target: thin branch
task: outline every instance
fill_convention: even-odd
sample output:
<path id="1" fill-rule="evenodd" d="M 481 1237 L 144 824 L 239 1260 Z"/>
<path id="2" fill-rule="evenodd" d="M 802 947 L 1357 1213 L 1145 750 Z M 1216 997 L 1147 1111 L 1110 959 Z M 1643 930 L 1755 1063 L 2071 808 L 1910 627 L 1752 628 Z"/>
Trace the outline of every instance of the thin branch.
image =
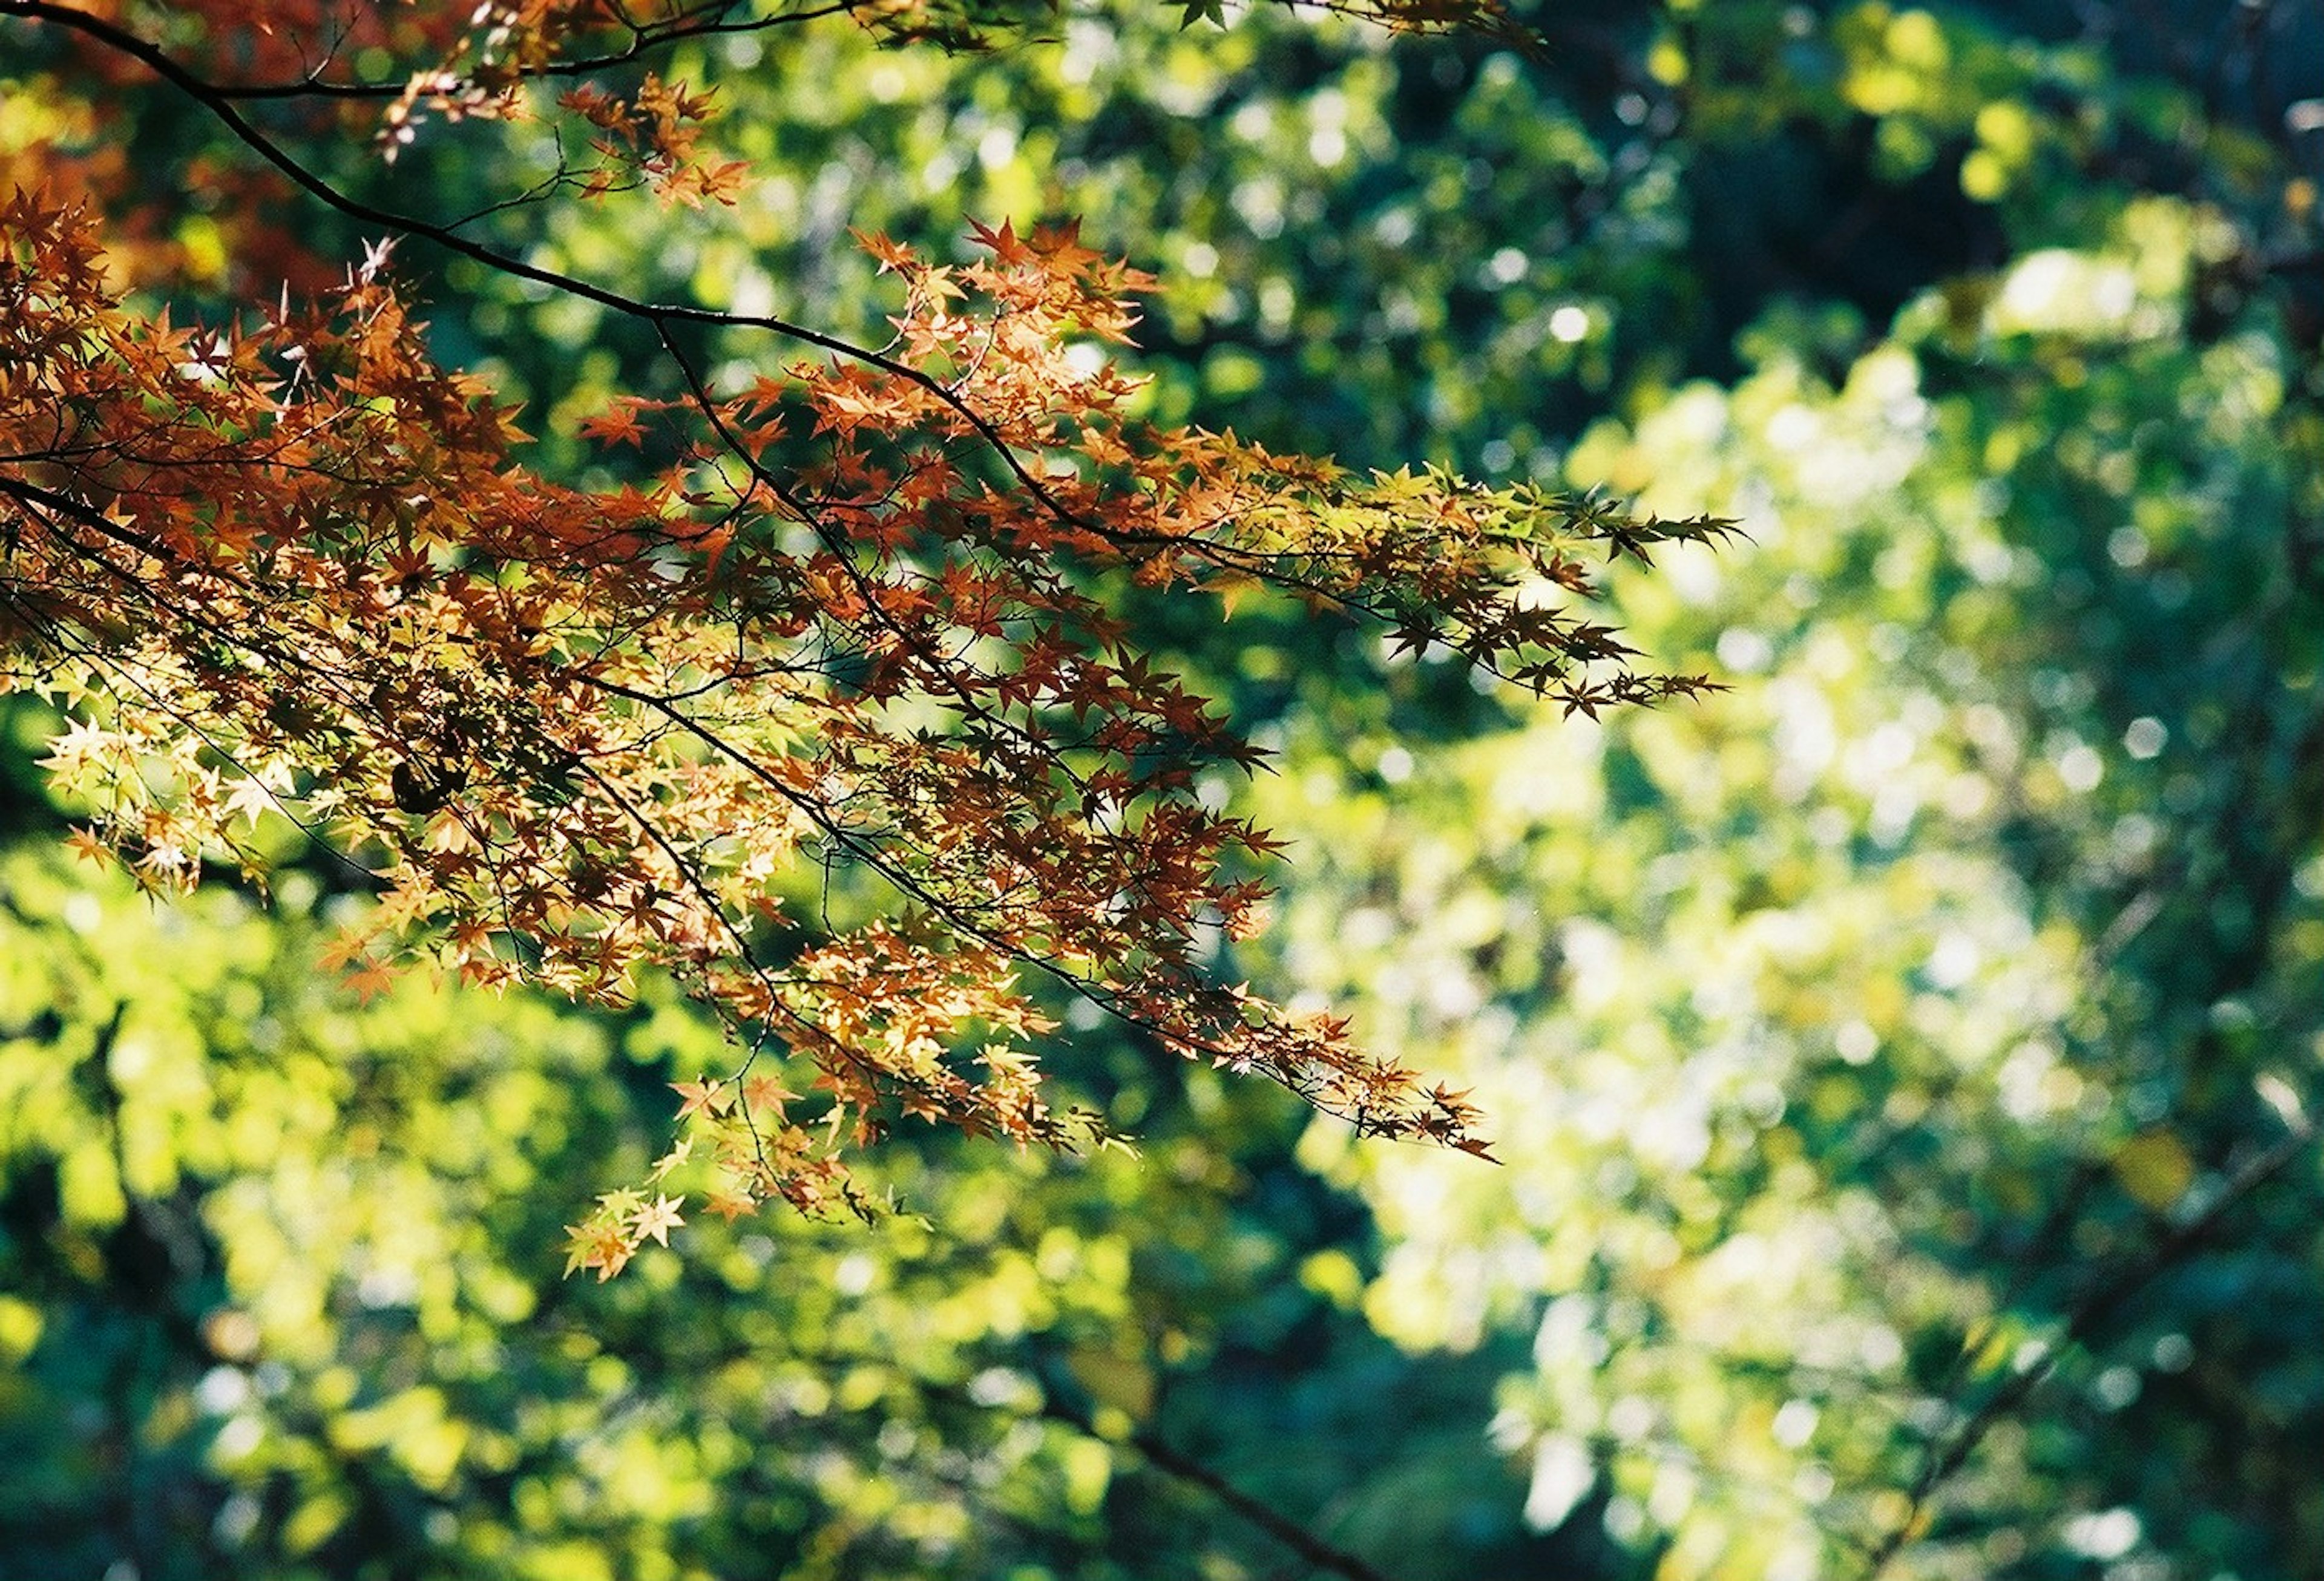
<path id="1" fill-rule="evenodd" d="M 2100 1332 L 2152 1282 L 2206 1245 L 2230 1212 L 2283 1171 L 2319 1138 L 2319 1123 L 2310 1118 L 2237 1169 L 2201 1210 L 2178 1223 L 2141 1258 L 2089 1293 L 2073 1310 L 2061 1334 L 2048 1346 L 2038 1363 L 2014 1375 L 1945 1437 L 1930 1447 L 1902 1516 L 1873 1549 L 1862 1581 L 1876 1581 L 1914 1537 L 1939 1494 L 1995 1427 L 2012 1413 L 2052 1375 L 2069 1350 Z"/>
<path id="2" fill-rule="evenodd" d="M 571 274 L 527 262 L 462 235 L 452 226 L 384 208 L 344 192 L 303 163 L 244 115 L 228 98 L 157 45 L 109 22 L 51 0 L 0 0 L 0 16 L 17 15 L 79 32 L 139 62 L 208 110 L 233 135 L 306 192 L 348 217 L 402 236 L 415 237 L 514 279 L 528 280 L 593 303 L 664 332 L 673 324 L 764 331 L 883 372 L 933 395 L 985 445 L 1030 501 L 1056 523 L 1128 552 L 1141 546 L 1198 554 L 1217 566 L 1249 571 L 1294 593 L 1310 594 L 1392 624 L 1399 611 L 1350 590 L 1321 587 L 1272 570 L 1266 552 L 1167 533 L 1129 529 L 1093 519 L 1068 505 L 1027 462 L 995 423 L 943 380 L 890 354 L 772 315 L 731 313 L 687 303 L 646 301 Z M 1662 693 L 1623 686 L 1618 700 L 1645 702 Z M 1490 659 L 1471 657 L 1502 679 L 1516 680 Z M 1306 0 L 1277 0 L 1296 6 Z"/>
<path id="3" fill-rule="evenodd" d="M 1204 1491 L 1230 1511 L 1304 1559 L 1310 1567 L 1354 1581 L 1390 1581 L 1390 1577 L 1358 1556 L 1334 1545 L 1198 1459 L 1176 1448 L 1149 1429 L 1133 1431 L 1126 1440 L 1153 1468 L 1176 1480 Z M 1099 1441 L 1111 1442 L 1090 1420 L 1045 1392 L 1040 1414 Z"/>
<path id="4" fill-rule="evenodd" d="M 513 70 L 521 80 L 579 77 L 637 62 L 648 54 L 688 41 L 710 37 L 747 34 L 855 13 L 867 0 L 832 0 L 820 5 L 739 22 L 724 20 L 724 14 L 734 8 L 731 0 L 686 12 L 657 23 L 629 25 L 631 42 L 622 49 L 595 56 L 550 61 Z M 346 81 L 310 77 L 292 81 L 244 84 L 204 83 L 206 89 L 218 99 L 243 102 L 329 98 L 347 100 L 388 100 L 406 93 L 409 81 Z"/>
<path id="5" fill-rule="evenodd" d="M 1119 536 L 1072 511 L 1042 483 L 990 420 L 931 374 L 891 355 L 772 315 L 732 314 L 689 304 L 647 302 L 563 271 L 537 265 L 477 243 L 440 224 L 381 207 L 341 191 L 298 160 L 241 114 L 235 106 L 158 46 L 98 17 L 48 0 L 0 0 L 0 16 L 17 15 L 79 32 L 141 63 L 209 110 L 235 137 L 308 193 L 349 218 L 425 241 L 501 273 L 561 291 L 659 328 L 673 323 L 762 330 L 873 368 L 921 388 L 939 400 L 985 441 L 1020 486 L 1059 522 L 1101 536 Z"/>

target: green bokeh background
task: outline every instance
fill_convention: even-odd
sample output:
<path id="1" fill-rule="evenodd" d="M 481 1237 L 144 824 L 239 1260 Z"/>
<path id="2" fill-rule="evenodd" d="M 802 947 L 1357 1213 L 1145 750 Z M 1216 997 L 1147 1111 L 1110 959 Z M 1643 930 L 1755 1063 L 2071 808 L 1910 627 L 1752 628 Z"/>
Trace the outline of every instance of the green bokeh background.
<path id="1" fill-rule="evenodd" d="M 716 141 L 761 178 L 737 210 L 663 215 L 649 198 L 512 210 L 482 225 L 500 244 L 611 284 L 873 335 L 890 303 L 850 227 L 954 251 L 967 220 L 1082 216 L 1085 239 L 1163 275 L 1141 342 L 1152 412 L 1385 467 L 1425 460 L 1738 517 L 1748 539 L 1612 578 L 1634 643 L 1729 690 L 1654 715 L 1569 721 L 1290 608 L 1157 607 L 1139 619 L 1275 751 L 1274 772 L 1233 792 L 1294 842 L 1274 927 L 1230 965 L 1274 991 L 1344 1008 L 1376 1046 L 1478 1090 L 1504 1163 L 1360 1143 L 1271 1089 L 1171 1063 L 1118 1028 L 1073 1022 L 1048 1063 L 1142 1140 L 1139 1157 L 1047 1158 L 920 1134 L 892 1144 L 880 1170 L 915 1211 L 883 1227 L 696 1223 L 609 1285 L 560 1279 L 559 1227 L 667 1145 L 675 1080 L 724 1061 L 714 1032 L 652 983 L 623 1017 L 411 982 L 364 1006 L 314 965 L 350 899 L 296 859 L 271 910 L 222 886 L 161 909 L 68 859 L 35 762 L 51 718 L 10 706 L 0 912 L 0 1578 L 1288 1577 L 1320 1573 L 1204 1484 L 1210 1475 L 1397 1579 L 1908 1576 L 2300 1581 L 2324 1572 L 2324 21 L 2311 5 L 1591 4 L 1528 11 L 1542 57 L 1272 11 L 1181 30 L 1176 6 L 1070 12 L 969 55 L 879 47 L 843 22 L 686 49 L 664 74 L 721 86 Z M 407 251 L 441 354 L 526 402 L 543 466 L 587 475 L 579 416 L 669 376 L 627 326 Z M 326 158 L 349 184 L 423 213 L 521 188 L 552 156 L 536 131 L 441 127 L 389 170 L 355 147 Z M 0 153 L 31 142 L 69 63 L 51 38 L 0 27 Z M 232 150 L 157 92 L 132 123 L 157 191 Z M 215 256 L 209 290 L 272 297 L 258 261 Z M 175 219 L 195 267 L 215 229 L 197 201 Z M 703 348 L 738 368 L 770 354 L 740 338 Z"/>

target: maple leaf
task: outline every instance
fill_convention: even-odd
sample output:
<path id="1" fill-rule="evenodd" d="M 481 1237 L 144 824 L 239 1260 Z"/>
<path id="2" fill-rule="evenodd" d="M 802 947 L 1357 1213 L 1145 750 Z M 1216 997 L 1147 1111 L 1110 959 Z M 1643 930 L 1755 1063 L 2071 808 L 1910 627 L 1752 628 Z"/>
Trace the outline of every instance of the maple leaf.
<path id="1" fill-rule="evenodd" d="M 616 1276 L 633 1256 L 638 1242 L 623 1224 L 599 1212 L 578 1226 L 567 1226 L 567 1255 L 564 1273 L 566 1278 L 581 1270 L 594 1270 L 601 1282 Z"/>
<path id="2" fill-rule="evenodd" d="M 697 1113 L 715 1114 L 723 1111 L 731 1100 L 731 1095 L 724 1094 L 725 1084 L 703 1077 L 695 1081 L 669 1084 L 685 1099 L 677 1117 L 682 1120 Z"/>
<path id="3" fill-rule="evenodd" d="M 667 1247 L 669 1229 L 682 1227 L 684 1221 L 677 1210 L 683 1203 L 683 1198 L 674 1199 L 666 1195 L 658 1195 L 650 1204 L 640 1206 L 630 1220 L 632 1236 L 638 1239 L 650 1238 Z"/>
<path id="4" fill-rule="evenodd" d="M 744 1080 L 742 1091 L 742 1100 L 747 1107 L 754 1110 L 780 1108 L 783 1104 L 798 1099 L 801 1095 L 787 1089 L 777 1080 L 764 1075 L 753 1075 Z"/>
<path id="5" fill-rule="evenodd" d="M 585 1225 L 568 1225 L 565 1227 L 567 1238 L 567 1257 L 563 1274 L 568 1278 L 576 1272 L 596 1265 L 603 1261 L 603 1255 L 594 1232 Z"/>
<path id="6" fill-rule="evenodd" d="M 608 411 L 594 415 L 583 420 L 579 428 L 581 437 L 598 439 L 608 444 L 623 444 L 641 448 L 647 431 L 638 418 L 639 403 L 626 400 L 617 400 Z"/>
<path id="7" fill-rule="evenodd" d="M 968 223 L 973 238 L 991 251 L 999 262 L 1006 266 L 1030 262 L 1036 256 L 1033 249 L 1017 236 L 1011 221 L 1005 218 L 997 231 L 972 218 Z"/>
<path id="8" fill-rule="evenodd" d="M 738 204 L 749 187 L 750 167 L 745 161 L 735 161 L 699 167 L 697 183 L 700 198 L 729 207 Z"/>
<path id="9" fill-rule="evenodd" d="M 66 843 L 78 859 L 88 861 L 101 868 L 109 865 L 114 859 L 114 853 L 110 846 L 93 831 L 84 828 L 76 828 L 66 837 Z"/>
<path id="10" fill-rule="evenodd" d="M 911 250 L 894 242 L 882 232 L 866 232 L 851 229 L 850 233 L 859 245 L 878 262 L 881 272 L 908 271 L 915 265 L 916 258 Z"/>
<path id="11" fill-rule="evenodd" d="M 368 942 L 368 936 L 359 930 L 351 927 L 339 930 L 325 945 L 318 954 L 318 966 L 326 970 L 335 970 L 349 964 L 362 955 Z"/>
<path id="12" fill-rule="evenodd" d="M 389 963 L 374 959 L 364 961 L 360 967 L 341 978 L 342 986 L 355 996 L 359 1002 L 367 1004 L 393 987 L 397 974 Z"/>

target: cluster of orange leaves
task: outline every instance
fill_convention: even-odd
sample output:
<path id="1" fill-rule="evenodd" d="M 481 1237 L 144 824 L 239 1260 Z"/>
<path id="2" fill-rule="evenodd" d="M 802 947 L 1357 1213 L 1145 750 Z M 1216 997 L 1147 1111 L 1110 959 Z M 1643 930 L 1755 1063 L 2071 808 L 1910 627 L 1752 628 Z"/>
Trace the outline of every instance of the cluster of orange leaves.
<path id="1" fill-rule="evenodd" d="M 1120 611 L 1126 589 L 1235 600 L 1260 589 L 1379 621 L 1406 647 L 1442 645 L 1579 710 L 1692 693 L 1699 680 L 1635 673 L 1612 632 L 1581 617 L 1582 556 L 1718 533 L 1721 523 L 1641 521 L 1603 504 L 1413 473 L 1359 475 L 1214 432 L 1157 429 L 1134 417 L 1136 385 L 1100 349 L 1128 340 L 1145 277 L 1083 246 L 1074 227 L 978 229 L 976 261 L 946 267 L 878 236 L 865 239 L 901 297 L 889 348 L 777 365 L 722 388 L 671 347 L 676 393 L 621 400 L 584 425 L 623 483 L 584 490 L 528 469 L 511 416 L 475 378 L 435 366 L 407 303 L 373 262 L 309 304 L 278 303 L 203 326 L 124 299 L 104 272 L 102 230 L 88 207 L 21 188 L 0 208 L 0 681 L 53 698 L 72 718 L 49 764 L 90 812 L 76 843 L 166 892 L 224 866 L 262 884 L 282 817 L 361 869 L 378 901 L 334 951 L 362 992 L 415 965 L 493 988 L 526 982 L 599 1004 L 623 1003 L 641 971 L 667 972 L 733 1028 L 735 1069 L 683 1085 L 682 1136 L 642 1190 L 610 1192 L 571 1234 L 572 1266 L 607 1276 L 681 1220 L 685 1178 L 706 1173 L 708 1209 L 730 1217 L 775 1199 L 813 1213 L 866 1205 L 847 1161 L 900 1118 L 1056 1148 L 1105 1139 L 1101 1116 L 1050 1105 L 1034 1052 L 1061 997 L 1082 997 L 1188 1057 L 1268 1076 L 1370 1132 L 1485 1152 L 1465 1098 L 1351 1044 L 1341 1020 L 1291 1015 L 1204 970 L 1219 942 L 1255 926 L 1268 836 L 1204 795 L 1203 777 L 1259 760 L 1211 704 L 1155 663 Z M 889 899 L 881 921 L 834 927 L 801 874 L 850 868 Z M 609 130 L 695 119 L 698 100 L 566 98 Z"/>
<path id="2" fill-rule="evenodd" d="M 749 170 L 745 161 L 706 158 L 700 153 L 701 132 L 712 111 L 710 96 L 692 93 L 650 72 L 632 95 L 613 94 L 588 82 L 562 94 L 559 104 L 600 130 L 591 145 L 605 161 L 580 179 L 585 192 L 609 189 L 619 182 L 619 172 L 633 167 L 663 200 L 698 207 L 706 200 L 733 204 L 742 191 Z"/>

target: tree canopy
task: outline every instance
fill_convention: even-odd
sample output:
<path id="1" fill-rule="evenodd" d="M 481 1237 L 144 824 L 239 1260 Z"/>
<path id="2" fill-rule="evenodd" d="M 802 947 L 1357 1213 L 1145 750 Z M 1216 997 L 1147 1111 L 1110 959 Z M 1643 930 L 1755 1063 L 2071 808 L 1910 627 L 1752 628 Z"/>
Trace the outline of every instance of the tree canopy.
<path id="1" fill-rule="evenodd" d="M 9 206 L 6 450 L 13 685 L 51 697 L 72 720 L 49 762 L 91 812 L 76 840 L 159 890 L 189 887 L 210 861 L 263 877 L 272 814 L 330 844 L 380 895 L 335 951 L 362 987 L 411 961 L 494 988 L 520 980 L 617 1004 L 644 968 L 669 972 L 733 1027 L 737 1058 L 683 1087 L 690 1130 L 642 1190 L 614 1191 L 575 1234 L 575 1263 L 607 1275 L 678 1223 L 683 1195 L 660 1189 L 701 1138 L 718 1166 L 708 1203 L 730 1217 L 773 1197 L 813 1212 L 862 1201 L 831 1139 L 872 1140 L 900 1117 L 1055 1146 L 1104 1139 L 1100 1115 L 1047 1103 L 1028 1039 L 1049 1026 L 1030 979 L 1055 983 L 1193 1057 L 1268 1074 L 1367 1131 L 1485 1150 L 1461 1098 L 1204 971 L 1204 940 L 1249 932 L 1267 837 L 1199 794 L 1203 771 L 1259 761 L 1226 720 L 1153 659 L 1121 602 L 1131 593 L 1276 593 L 1379 622 L 1406 648 L 1440 647 L 1582 712 L 1696 692 L 1699 679 L 1635 673 L 1612 630 L 1583 615 L 1586 550 L 1633 553 L 1720 531 L 1710 519 L 1639 519 L 1599 502 L 1406 468 L 1368 473 L 1141 417 L 1103 348 L 1127 338 L 1143 276 L 1079 244 L 1074 225 L 973 227 L 982 258 L 944 266 L 875 233 L 858 240 L 898 286 L 890 336 L 875 345 L 764 313 L 649 298 L 503 250 L 383 191 L 344 190 L 330 161 L 367 126 L 383 165 L 474 124 L 549 141 L 555 165 L 501 183 L 482 215 L 647 190 L 666 207 L 738 203 L 748 168 L 704 140 L 715 89 L 665 81 L 654 64 L 682 44 L 836 19 L 685 7 L 642 18 L 604 5 L 420 9 L 368 23 L 192 6 L 118 19 L 30 0 L 10 6 L 88 82 L 145 74 L 213 118 L 241 157 L 211 172 L 219 206 L 253 209 L 272 188 L 379 232 L 342 284 L 307 307 L 280 290 L 214 324 L 168 300 L 180 271 L 154 262 L 150 314 L 106 277 L 107 228 L 173 224 L 142 178 L 19 189 Z M 403 242 L 636 324 L 663 354 L 659 376 L 577 424 L 603 483 L 560 483 L 515 456 L 513 416 L 475 375 L 439 368 L 388 271 Z M 890 894 L 882 914 L 844 930 L 800 905 L 798 873 L 860 866 Z M 984 20 L 874 16 L 874 32 L 969 45 Z"/>
<path id="2" fill-rule="evenodd" d="M 703 9 L 632 27 L 592 11 L 339 13 L 1 5 L 0 180 L 13 184 L 9 324 L 51 337 L 6 359 L 12 846 L 0 883 L 0 1333 L 8 1567 L 62 1575 L 1279 1576 L 2301 1577 L 2324 1545 L 2310 1449 L 2324 1419 L 2324 1245 L 2318 1242 L 2317 522 L 2324 518 L 2316 22 L 2299 9 L 1600 5 L 1531 13 Z M 1748 536 L 1606 574 L 1624 641 L 1727 690 L 1683 707 L 1573 713 L 1559 685 L 1622 685 L 1621 656 L 1494 683 L 1559 653 L 1541 598 L 1663 513 Z M 845 1201 L 839 1158 L 908 1208 L 879 1228 L 739 1210 L 742 1195 Z M 1360 1121 L 1329 1120 L 1213 1062 L 1249 1034 L 1254 1066 Z M 1365 1139 L 1432 1120 L 1502 1163 Z M 1277 920 L 1240 938 L 1224 925 L 1269 880 Z M 961 1130 L 1084 1143 L 1021 1153 Z"/>

